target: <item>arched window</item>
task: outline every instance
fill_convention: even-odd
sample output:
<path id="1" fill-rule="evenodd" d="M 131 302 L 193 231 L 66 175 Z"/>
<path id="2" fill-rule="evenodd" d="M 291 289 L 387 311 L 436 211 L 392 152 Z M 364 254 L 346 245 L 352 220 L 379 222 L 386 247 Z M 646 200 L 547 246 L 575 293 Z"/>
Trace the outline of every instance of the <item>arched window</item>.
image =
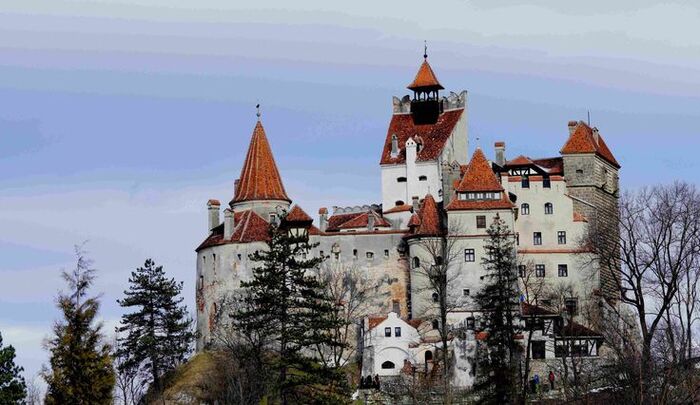
<path id="1" fill-rule="evenodd" d="M 433 355 L 432 351 L 428 350 L 427 352 L 426 350 L 424 357 L 425 355 L 425 362 L 428 362 L 433 360 Z"/>
<path id="2" fill-rule="evenodd" d="M 529 215 L 530 211 L 530 208 L 528 203 L 525 203 L 521 204 L 521 214 L 524 215 Z"/>
<path id="3" fill-rule="evenodd" d="M 549 202 L 546 202 L 544 206 L 544 210 L 546 215 L 550 215 L 553 214 L 553 204 Z"/>
<path id="4" fill-rule="evenodd" d="M 415 268 L 419 268 L 420 266 L 420 261 L 419 257 L 415 256 L 412 260 L 412 267 Z"/>
<path id="5" fill-rule="evenodd" d="M 437 303 L 439 300 L 439 295 L 436 293 L 432 293 L 432 298 L 433 302 Z"/>
<path id="6" fill-rule="evenodd" d="M 393 362 L 389 361 L 385 361 L 381 366 L 382 369 L 393 369 L 395 368 L 395 364 Z"/>
<path id="7" fill-rule="evenodd" d="M 427 176 L 423 175 L 421 176 L 419 176 L 418 180 L 421 181 L 427 181 Z"/>
<path id="8" fill-rule="evenodd" d="M 436 319 L 432 321 L 432 329 L 436 330 L 439 329 L 439 321 Z"/>

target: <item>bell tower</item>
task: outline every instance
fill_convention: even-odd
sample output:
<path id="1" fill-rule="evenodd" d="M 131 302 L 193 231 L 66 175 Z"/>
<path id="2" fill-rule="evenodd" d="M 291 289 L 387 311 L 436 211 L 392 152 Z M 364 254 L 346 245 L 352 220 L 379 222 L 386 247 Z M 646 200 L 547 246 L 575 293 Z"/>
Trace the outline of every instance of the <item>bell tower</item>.
<path id="1" fill-rule="evenodd" d="M 414 125 L 436 124 L 442 108 L 439 98 L 439 90 L 445 89 L 439 82 L 427 60 L 427 45 L 424 49 L 424 60 L 417 73 L 413 82 L 406 87 L 414 92 L 410 107 Z"/>

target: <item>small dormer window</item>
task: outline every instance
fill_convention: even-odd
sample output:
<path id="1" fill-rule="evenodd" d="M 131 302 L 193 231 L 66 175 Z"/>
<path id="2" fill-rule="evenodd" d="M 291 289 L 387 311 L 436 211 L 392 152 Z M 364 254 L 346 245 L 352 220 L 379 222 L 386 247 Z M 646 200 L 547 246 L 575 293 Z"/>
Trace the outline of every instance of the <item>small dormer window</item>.
<path id="1" fill-rule="evenodd" d="M 523 175 L 521 179 L 521 187 L 524 188 L 528 188 L 530 187 L 530 183 L 529 176 L 527 175 Z"/>
<path id="2" fill-rule="evenodd" d="M 421 176 L 419 176 L 418 180 L 421 181 L 427 181 L 427 176 L 423 175 Z"/>
<path id="3" fill-rule="evenodd" d="M 385 337 L 391 337 L 391 327 L 386 327 L 385 330 Z"/>
<path id="4" fill-rule="evenodd" d="M 399 327 L 395 327 L 394 330 L 394 336 L 397 337 L 401 337 L 401 328 Z"/>

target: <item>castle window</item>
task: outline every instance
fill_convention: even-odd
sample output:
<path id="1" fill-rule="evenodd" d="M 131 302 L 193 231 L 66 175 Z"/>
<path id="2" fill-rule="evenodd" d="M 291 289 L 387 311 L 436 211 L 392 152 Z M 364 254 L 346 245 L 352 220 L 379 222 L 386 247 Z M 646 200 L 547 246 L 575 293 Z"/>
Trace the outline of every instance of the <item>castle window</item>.
<path id="1" fill-rule="evenodd" d="M 339 260 L 340 256 L 339 258 L 339 252 L 335 252 L 334 254 L 334 258 L 335 260 Z"/>
<path id="2" fill-rule="evenodd" d="M 404 201 L 400 200 L 396 200 L 398 201 L 395 201 L 395 206 L 403 206 L 405 204 Z"/>
<path id="3" fill-rule="evenodd" d="M 465 254 L 464 252 L 465 258 L 465 262 L 475 262 L 475 250 L 473 249 L 465 249 Z"/>
<path id="4" fill-rule="evenodd" d="M 570 316 L 576 316 L 578 313 L 578 299 L 576 298 L 569 298 L 565 300 L 565 306 L 566 310 Z"/>
<path id="5" fill-rule="evenodd" d="M 353 258 L 356 259 L 357 259 L 358 255 L 358 251 L 357 249 L 353 249 Z"/>
<path id="6" fill-rule="evenodd" d="M 545 277 L 545 265 L 543 264 L 538 264 L 536 265 L 535 266 L 535 276 L 540 278 Z"/>
<path id="7" fill-rule="evenodd" d="M 529 215 L 530 211 L 529 205 L 528 203 L 525 203 L 521 204 L 521 214 L 524 215 Z"/>
<path id="8" fill-rule="evenodd" d="M 531 344 L 532 359 L 545 359 L 545 355 L 546 351 L 545 346 L 545 341 L 532 341 Z"/>
<path id="9" fill-rule="evenodd" d="M 521 187 L 524 188 L 528 188 L 530 187 L 530 183 L 529 176 L 527 175 L 523 175 L 521 179 Z"/>
<path id="10" fill-rule="evenodd" d="M 396 182 L 403 183 L 407 182 L 407 178 L 405 177 L 398 177 Z"/>
<path id="11" fill-rule="evenodd" d="M 413 257 L 412 262 L 412 268 L 419 268 L 420 266 L 420 261 L 419 257 L 415 256 L 417 257 Z"/>
<path id="12" fill-rule="evenodd" d="M 578 174 L 582 174 L 584 173 L 582 169 L 577 169 L 576 172 Z"/>
<path id="13" fill-rule="evenodd" d="M 395 314 L 400 315 L 400 302 L 397 300 L 393 300 L 392 303 L 392 312 L 397 313 Z"/>
<path id="14" fill-rule="evenodd" d="M 391 327 L 386 327 L 385 330 L 385 337 L 391 337 Z"/>
<path id="15" fill-rule="evenodd" d="M 534 232 L 533 235 L 533 244 L 536 245 L 542 245 L 542 236 L 541 232 Z"/>
<path id="16" fill-rule="evenodd" d="M 524 265 L 518 265 L 518 273 L 519 277 L 524 278 L 526 275 L 526 266 Z"/>
<path id="17" fill-rule="evenodd" d="M 389 258 L 389 251 L 390 250 L 386 249 L 384 251 L 384 258 L 387 259 Z"/>
<path id="18" fill-rule="evenodd" d="M 564 231 L 558 231 L 558 244 L 562 245 L 567 243 L 566 234 L 566 232 Z"/>
<path id="19" fill-rule="evenodd" d="M 204 287 L 204 277 L 205 276 L 201 275 L 199 277 L 199 287 L 200 289 Z"/>
<path id="20" fill-rule="evenodd" d="M 480 229 L 486 228 L 486 216 L 480 215 L 478 216 L 476 216 L 476 226 L 479 230 Z"/>
<path id="21" fill-rule="evenodd" d="M 475 318 L 473 317 L 468 317 L 466 320 L 467 329 L 470 330 L 474 330 L 475 326 Z"/>
<path id="22" fill-rule="evenodd" d="M 401 328 L 399 327 L 395 327 L 394 330 L 394 336 L 397 337 L 401 337 Z"/>
<path id="23" fill-rule="evenodd" d="M 421 181 L 427 181 L 427 176 L 423 175 L 421 176 L 419 176 L 418 180 Z"/>
<path id="24" fill-rule="evenodd" d="M 544 206 L 544 210 L 546 215 L 550 215 L 553 214 L 553 204 L 549 202 L 546 202 Z"/>
<path id="25" fill-rule="evenodd" d="M 319 256 L 322 258 L 324 258 L 324 251 L 322 250 L 320 251 L 319 252 Z"/>
<path id="26" fill-rule="evenodd" d="M 432 351 L 428 350 L 429 351 L 426 351 L 424 356 L 425 360 L 425 362 L 429 362 L 433 360 L 433 355 Z"/>
<path id="27" fill-rule="evenodd" d="M 439 301 L 439 295 L 436 293 L 432 293 L 432 299 L 434 303 L 440 302 Z"/>
<path id="28" fill-rule="evenodd" d="M 466 297 L 470 296 L 470 289 L 463 289 L 463 296 Z"/>
<path id="29" fill-rule="evenodd" d="M 242 260 L 242 256 L 239 252 L 239 254 L 237 254 L 237 258 L 239 262 L 240 261 Z"/>
<path id="30" fill-rule="evenodd" d="M 559 264 L 558 267 L 558 276 L 561 277 L 568 277 L 568 266 L 565 264 Z"/>
<path id="31" fill-rule="evenodd" d="M 546 176 L 544 177 L 543 178 L 543 188 L 551 188 L 551 181 L 550 177 Z"/>
<path id="32" fill-rule="evenodd" d="M 385 361 L 387 362 L 382 363 L 381 368 L 384 369 L 393 369 L 395 368 L 395 364 L 394 363 L 390 361 Z"/>
<path id="33" fill-rule="evenodd" d="M 374 253 L 370 251 L 366 252 L 366 257 L 368 260 L 372 260 L 374 257 Z"/>
<path id="34" fill-rule="evenodd" d="M 432 322 L 432 329 L 434 330 L 438 330 L 439 328 L 439 321 L 436 319 L 435 318 Z"/>
<path id="35" fill-rule="evenodd" d="M 515 235 L 516 241 L 516 245 L 518 245 L 519 247 L 520 243 L 520 240 L 519 233 L 516 233 Z"/>

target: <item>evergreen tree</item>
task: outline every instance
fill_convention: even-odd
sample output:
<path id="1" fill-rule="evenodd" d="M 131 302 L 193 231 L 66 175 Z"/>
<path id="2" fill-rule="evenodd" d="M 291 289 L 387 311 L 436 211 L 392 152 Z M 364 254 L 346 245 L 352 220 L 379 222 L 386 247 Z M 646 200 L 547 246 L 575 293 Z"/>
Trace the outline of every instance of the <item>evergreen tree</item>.
<path id="1" fill-rule="evenodd" d="M 54 337 L 48 341 L 47 346 L 50 352 L 50 369 L 44 369 L 42 374 L 48 385 L 47 394 L 45 400 L 46 404 L 111 404 L 115 380 L 110 353 L 110 346 L 104 342 L 100 323 L 94 323 L 99 309 L 99 300 L 95 297 L 87 297 L 87 291 L 94 281 L 96 271 L 80 247 L 76 246 L 75 250 L 77 261 L 75 268 L 71 272 L 64 271 L 62 275 L 69 288 L 69 293 L 59 293 L 57 304 L 63 315 L 63 320 L 56 322 L 53 327 Z"/>
<path id="2" fill-rule="evenodd" d="M 162 376 L 184 361 L 189 352 L 194 335 L 192 328 L 192 321 L 188 315 L 186 306 L 181 305 L 184 298 L 180 296 L 183 284 L 167 278 L 162 266 L 157 266 L 152 259 L 146 259 L 144 266 L 132 271 L 129 281 L 130 285 L 128 290 L 124 291 L 125 298 L 117 302 L 124 308 L 131 308 L 134 312 L 122 315 L 120 326 L 116 328 L 119 336 L 116 354 L 122 360 L 118 366 L 120 372 L 141 373 L 145 375 L 144 384 L 151 384 L 158 393 L 162 393 Z"/>
<path id="3" fill-rule="evenodd" d="M 0 332 L 0 404 L 5 405 L 22 404 L 26 394 L 26 386 L 24 378 L 20 374 L 24 369 L 18 366 L 14 363 L 15 355 L 15 350 L 13 346 L 3 347 L 2 335 Z"/>
<path id="4" fill-rule="evenodd" d="M 482 263 L 486 271 L 483 286 L 476 296 L 476 302 L 483 311 L 482 320 L 486 334 L 485 340 L 479 343 L 477 365 L 477 380 L 474 388 L 478 395 L 481 403 L 494 404 L 502 404 L 513 403 L 516 399 L 518 383 L 517 368 L 520 347 L 515 338 L 521 331 L 519 319 L 518 302 L 519 295 L 515 249 L 513 235 L 503 220 L 497 216 L 488 230 L 489 239 L 485 245 L 485 254 Z"/>
<path id="5" fill-rule="evenodd" d="M 335 304 L 322 284 L 309 271 L 317 268 L 324 258 L 318 257 L 307 258 L 307 254 L 318 244 L 310 244 L 306 234 L 297 235 L 287 231 L 284 226 L 278 227 L 271 225 L 266 249 L 255 252 L 248 257 L 258 264 L 253 271 L 252 281 L 240 283 L 248 292 L 241 310 L 234 314 L 234 326 L 244 331 L 255 331 L 268 338 L 266 346 L 271 358 L 269 366 L 277 377 L 273 385 L 279 403 L 334 404 L 346 402 L 348 397 L 347 382 L 341 370 L 330 365 L 324 365 L 311 348 L 326 347 L 338 347 L 343 345 L 332 332 L 342 322 L 332 315 Z"/>

